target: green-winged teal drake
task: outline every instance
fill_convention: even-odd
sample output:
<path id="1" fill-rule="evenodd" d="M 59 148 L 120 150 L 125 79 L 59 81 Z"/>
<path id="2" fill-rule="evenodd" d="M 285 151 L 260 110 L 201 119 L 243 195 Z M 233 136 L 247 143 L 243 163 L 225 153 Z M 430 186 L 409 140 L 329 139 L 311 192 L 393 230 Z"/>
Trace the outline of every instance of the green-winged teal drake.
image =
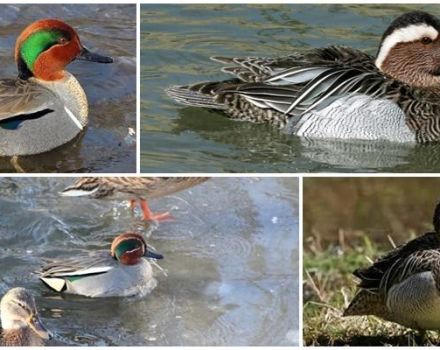
<path id="1" fill-rule="evenodd" d="M 153 252 L 148 249 L 144 239 L 139 233 L 126 232 L 116 237 L 112 242 L 110 253 L 101 251 L 87 256 L 78 256 L 61 260 L 46 260 L 44 265 L 38 273 L 40 280 L 51 289 L 57 292 L 82 295 L 89 297 L 109 297 L 142 295 L 152 290 L 157 283 L 153 276 L 151 264 L 147 259 L 163 259 L 162 255 Z"/>
<path id="2" fill-rule="evenodd" d="M 217 82 L 207 82 L 184 86 L 173 86 L 167 90 L 168 95 L 181 104 L 221 111 L 232 119 L 273 124 L 292 134 L 309 138 L 383 140 L 398 142 L 431 142 L 440 140 L 440 21 L 435 17 L 419 10 L 401 15 L 393 21 L 383 35 L 376 57 L 353 48 L 334 46 L 301 52 L 278 58 L 259 58 L 253 57 L 235 58 L 215 57 L 211 58 L 227 66 L 221 71 L 234 75 L 233 79 Z"/>
<path id="3" fill-rule="evenodd" d="M 51 333 L 43 326 L 38 313 L 33 296 L 25 288 L 13 288 L 6 293 L 3 297 L 0 304 L 0 313 L 2 329 L 0 340 L 0 346 L 40 346 L 44 345 L 44 340 L 51 339 Z"/>
<path id="4" fill-rule="evenodd" d="M 153 213 L 148 206 L 147 200 L 169 195 L 207 181 L 209 177 L 87 177 L 78 179 L 75 183 L 62 191 L 62 195 L 67 196 L 88 196 L 99 199 L 101 198 L 130 200 L 133 209 L 136 201 L 139 201 L 140 207 L 143 213 L 144 220 L 158 220 L 156 221 L 171 219 L 170 213 Z"/>
<path id="5" fill-rule="evenodd" d="M 15 49 L 15 59 L 18 70 L 18 79 L 0 79 L 0 156 L 14 156 L 38 154 L 54 149 L 70 141 L 84 129 L 88 121 L 88 104 L 86 94 L 75 77 L 65 70 L 66 65 L 77 59 L 101 63 L 109 63 L 114 62 L 112 58 L 92 53 L 82 45 L 78 36 L 74 29 L 62 21 L 54 19 L 43 19 L 33 23 L 26 28 L 17 39 Z"/>
<path id="6" fill-rule="evenodd" d="M 440 202 L 434 212 L 434 230 L 412 240 L 394 249 L 384 256 L 375 261 L 371 266 L 355 270 L 353 274 L 361 280 L 358 286 L 359 290 L 344 313 L 344 316 L 365 315 L 375 315 L 389 321 L 395 322 L 407 327 L 422 331 L 427 330 L 440 330 Z"/>

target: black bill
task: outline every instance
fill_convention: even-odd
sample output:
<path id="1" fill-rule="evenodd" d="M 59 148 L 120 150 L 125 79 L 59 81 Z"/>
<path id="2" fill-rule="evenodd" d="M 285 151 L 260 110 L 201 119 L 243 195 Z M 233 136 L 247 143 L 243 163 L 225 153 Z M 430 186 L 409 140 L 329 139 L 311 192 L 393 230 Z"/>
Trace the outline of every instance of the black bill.
<path id="1" fill-rule="evenodd" d="M 76 59 L 90 61 L 100 63 L 113 63 L 113 58 L 108 56 L 105 56 L 91 52 L 87 48 L 83 47 Z"/>

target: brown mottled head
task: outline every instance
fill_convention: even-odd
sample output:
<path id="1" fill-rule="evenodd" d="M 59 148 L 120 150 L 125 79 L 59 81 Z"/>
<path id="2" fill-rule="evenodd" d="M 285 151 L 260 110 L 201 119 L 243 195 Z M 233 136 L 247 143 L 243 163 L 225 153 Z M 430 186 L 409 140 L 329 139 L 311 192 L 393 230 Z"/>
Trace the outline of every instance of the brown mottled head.
<path id="1" fill-rule="evenodd" d="M 36 307 L 34 298 L 26 289 L 17 287 L 10 290 L 5 294 L 0 303 L 0 313 L 2 328 L 6 331 L 26 328 L 30 328 L 34 332 L 42 339 L 51 339 L 51 334 L 44 326 L 41 321 Z M 25 346 L 30 344 L 21 344 Z"/>
<path id="2" fill-rule="evenodd" d="M 419 11 L 414 11 L 403 15 L 394 20 L 384 34 L 379 49 L 376 60 L 376 66 L 385 74 L 395 79 L 405 83 L 411 86 L 425 88 L 440 88 L 440 21 L 435 17 L 427 13 Z"/>
<path id="3" fill-rule="evenodd" d="M 35 22 L 25 28 L 16 41 L 15 52 L 15 56 L 20 78 L 25 79 L 32 77 L 48 81 L 58 80 L 64 78 L 64 70 L 67 65 L 75 59 L 83 59 L 96 62 L 105 63 L 111 63 L 112 59 L 108 57 L 93 54 L 83 47 L 77 34 L 74 29 L 62 21 L 54 19 L 44 19 Z"/>

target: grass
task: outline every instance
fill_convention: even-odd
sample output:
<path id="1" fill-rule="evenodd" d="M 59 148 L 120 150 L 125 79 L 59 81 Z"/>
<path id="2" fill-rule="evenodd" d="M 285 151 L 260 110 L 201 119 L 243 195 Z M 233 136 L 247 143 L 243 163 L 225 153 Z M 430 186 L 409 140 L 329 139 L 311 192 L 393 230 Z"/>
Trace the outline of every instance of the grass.
<path id="1" fill-rule="evenodd" d="M 356 236 L 362 238 L 354 244 L 348 244 L 344 231 L 339 231 L 339 243 L 322 247 L 319 235 L 308 236 L 304 242 L 303 317 L 304 321 L 303 332 L 303 340 L 305 345 L 312 346 L 340 346 L 344 345 L 359 346 L 371 346 L 394 345 L 408 346 L 421 345 L 440 345 L 440 338 L 436 332 L 428 332 L 426 337 L 420 337 L 418 332 L 405 328 L 394 323 L 385 321 L 373 316 L 351 317 L 342 317 L 343 310 L 348 306 L 356 291 L 356 282 L 351 274 L 357 267 L 365 266 L 388 250 L 392 248 L 392 242 L 381 247 L 370 241 L 367 235 L 357 232 Z"/>

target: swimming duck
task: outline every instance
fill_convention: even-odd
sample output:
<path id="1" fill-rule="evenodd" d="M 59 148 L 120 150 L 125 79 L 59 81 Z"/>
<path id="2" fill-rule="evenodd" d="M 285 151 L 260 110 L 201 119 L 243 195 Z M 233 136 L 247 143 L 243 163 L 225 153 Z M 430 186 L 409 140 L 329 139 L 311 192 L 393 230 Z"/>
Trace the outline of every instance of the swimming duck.
<path id="1" fill-rule="evenodd" d="M 279 58 L 257 58 L 253 57 L 237 58 L 213 57 L 212 59 L 226 65 L 221 71 L 234 75 L 233 79 L 217 82 L 206 82 L 183 86 L 173 86 L 167 90 L 167 94 L 180 104 L 221 111 L 232 119 L 260 123 L 271 123 L 293 134 L 309 138 L 383 140 L 398 142 L 431 142 L 440 140 L 440 21 L 435 17 L 422 11 L 413 11 L 402 15 L 393 21 L 383 35 L 376 57 L 352 48 L 335 46 L 313 49 L 304 53 L 298 52 Z"/>
<path id="2" fill-rule="evenodd" d="M 33 296 L 25 288 L 13 288 L 6 293 L 3 297 L 0 304 L 0 309 L 2 329 L 2 333 L 0 339 L 0 346 L 43 346 L 43 340 L 47 340 L 51 338 L 51 334 L 43 325 L 38 314 Z"/>
<path id="3" fill-rule="evenodd" d="M 84 129 L 88 121 L 88 108 L 87 97 L 81 86 L 74 76 L 65 70 L 65 67 L 75 59 L 103 63 L 109 63 L 114 62 L 112 58 L 92 53 L 82 45 L 77 34 L 74 29 L 62 21 L 54 19 L 44 19 L 35 22 L 25 28 L 16 41 L 15 50 L 15 59 L 18 70 L 18 79 L 0 79 L 0 156 L 13 156 L 39 154 L 51 150 L 64 144 L 71 140 Z"/>
<path id="4" fill-rule="evenodd" d="M 145 241 L 141 235 L 133 232 L 126 232 L 116 237 L 111 244 L 110 253 L 104 252 L 97 252 L 88 256 L 75 257 L 62 260 L 46 260 L 44 266 L 37 272 L 41 281 L 51 289 L 57 292 L 81 295 L 94 298 L 99 297 L 126 296 L 140 295 L 150 291 L 158 284 L 153 277 L 152 264 L 145 258 L 160 259 L 164 257 L 149 250 Z"/>
<path id="5" fill-rule="evenodd" d="M 144 220 L 153 221 L 157 221 L 168 220 L 172 218 L 169 212 L 161 213 L 153 213 L 148 205 L 147 200 L 164 196 L 183 190 L 201 183 L 209 179 L 208 177 L 88 177 L 78 179 L 73 185 L 69 186 L 60 193 L 65 196 L 89 196 L 100 199 L 106 198 L 111 199 L 130 199 L 133 210 L 137 200 L 143 213 Z"/>
<path id="6" fill-rule="evenodd" d="M 392 250 L 368 267 L 357 269 L 353 274 L 361 280 L 358 286 L 359 290 L 344 313 L 344 316 L 365 315 L 375 315 L 389 321 L 395 322 L 407 327 L 422 331 L 427 330 L 440 330 L 440 202 L 436 207 L 434 213 L 434 232 L 429 232 L 406 243 Z"/>

